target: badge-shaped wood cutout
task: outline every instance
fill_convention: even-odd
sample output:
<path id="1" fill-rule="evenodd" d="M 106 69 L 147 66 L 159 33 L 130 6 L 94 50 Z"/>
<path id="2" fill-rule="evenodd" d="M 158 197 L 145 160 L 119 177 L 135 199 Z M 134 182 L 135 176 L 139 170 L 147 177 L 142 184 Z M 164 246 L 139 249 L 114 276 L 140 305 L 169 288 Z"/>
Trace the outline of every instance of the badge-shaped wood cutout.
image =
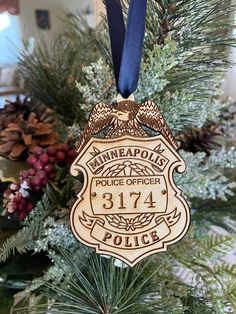
<path id="1" fill-rule="evenodd" d="M 155 253 L 167 250 L 168 246 L 178 241 L 184 236 L 188 229 L 190 221 L 190 215 L 187 203 L 173 180 L 173 173 L 174 169 L 181 173 L 185 171 L 185 163 L 176 150 L 177 144 L 159 109 L 154 103 L 149 101 L 140 105 L 128 100 L 114 105 L 107 105 L 101 102 L 95 106 L 91 114 L 86 128 L 79 144 L 78 155 L 71 167 L 71 174 L 77 176 L 81 170 L 84 175 L 84 185 L 71 211 L 71 227 L 76 238 L 84 244 L 95 248 L 97 253 L 114 256 L 132 266 L 145 257 Z M 148 137 L 143 126 L 158 131 L 160 135 Z M 105 139 L 92 137 L 104 128 L 108 128 Z"/>

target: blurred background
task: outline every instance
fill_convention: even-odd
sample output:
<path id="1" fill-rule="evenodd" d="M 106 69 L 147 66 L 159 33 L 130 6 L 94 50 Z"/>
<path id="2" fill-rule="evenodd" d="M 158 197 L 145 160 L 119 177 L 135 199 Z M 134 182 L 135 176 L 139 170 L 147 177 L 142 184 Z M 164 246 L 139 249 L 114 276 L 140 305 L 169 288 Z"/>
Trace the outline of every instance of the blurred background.
<path id="1" fill-rule="evenodd" d="M 18 80 L 16 69 L 17 58 L 21 50 L 24 50 L 22 39 L 29 41 L 30 49 L 32 49 L 38 40 L 43 38 L 44 43 L 49 45 L 54 36 L 62 31 L 63 27 L 62 19 L 67 15 L 73 13 L 81 15 L 87 22 L 90 27 L 94 28 L 100 22 L 100 12 L 104 11 L 104 7 L 102 1 L 96 0 L 70 0 L 66 1 L 62 0 L 6 0 L 0 1 L 0 107 L 4 106 L 4 98 L 12 99 L 16 92 L 23 88 L 23 82 Z"/>

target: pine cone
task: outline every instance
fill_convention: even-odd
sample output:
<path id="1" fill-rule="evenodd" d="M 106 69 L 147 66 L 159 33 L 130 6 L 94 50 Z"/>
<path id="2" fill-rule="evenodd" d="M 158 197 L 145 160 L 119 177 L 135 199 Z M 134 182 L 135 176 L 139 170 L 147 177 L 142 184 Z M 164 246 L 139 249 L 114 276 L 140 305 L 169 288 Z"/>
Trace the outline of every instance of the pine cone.
<path id="1" fill-rule="evenodd" d="M 52 123 L 54 120 L 52 113 L 46 106 L 39 102 L 34 100 L 29 97 L 25 97 L 23 101 L 20 100 L 20 97 L 17 96 L 15 101 L 13 102 L 6 100 L 6 104 L 5 104 L 4 108 L 0 109 L 0 131 L 1 131 L 8 127 L 9 123 L 16 123 L 20 122 L 19 115 L 23 114 L 23 115 L 26 120 L 29 116 L 31 112 L 35 112 L 38 117 L 40 117 L 40 121 L 48 122 Z"/>
<path id="2" fill-rule="evenodd" d="M 30 113 L 27 119 L 24 116 L 24 114 L 20 114 L 14 122 L 10 122 L 6 128 L 2 131 L 0 135 L 2 143 L 0 146 L 0 155 L 13 160 L 25 159 L 35 146 L 47 147 L 56 143 L 58 139 L 58 135 L 53 129 L 53 125 L 50 123 L 46 123 L 37 117 L 36 113 Z"/>
<path id="3" fill-rule="evenodd" d="M 223 136 L 222 131 L 220 126 L 216 124 L 209 124 L 199 129 L 196 128 L 192 129 L 185 133 L 176 136 L 176 140 L 181 143 L 180 144 L 180 148 L 193 153 L 200 152 L 204 152 L 209 156 L 211 150 L 221 146 L 219 142 L 219 138 Z"/>

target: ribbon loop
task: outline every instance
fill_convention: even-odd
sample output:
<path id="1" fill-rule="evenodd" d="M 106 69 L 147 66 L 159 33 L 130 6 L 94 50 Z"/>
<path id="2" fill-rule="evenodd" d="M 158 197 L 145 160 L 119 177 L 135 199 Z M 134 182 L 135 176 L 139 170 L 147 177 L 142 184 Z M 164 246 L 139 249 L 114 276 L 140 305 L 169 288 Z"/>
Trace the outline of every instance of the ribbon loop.
<path id="1" fill-rule="evenodd" d="M 138 82 L 140 67 L 142 52 L 144 34 L 145 30 L 146 10 L 147 0 L 131 0 L 130 3 L 126 30 L 123 15 L 122 8 L 120 0 L 106 0 L 106 5 L 111 45 L 113 63 L 116 82 L 117 92 L 121 94 L 123 98 L 127 98 L 136 90 Z"/>

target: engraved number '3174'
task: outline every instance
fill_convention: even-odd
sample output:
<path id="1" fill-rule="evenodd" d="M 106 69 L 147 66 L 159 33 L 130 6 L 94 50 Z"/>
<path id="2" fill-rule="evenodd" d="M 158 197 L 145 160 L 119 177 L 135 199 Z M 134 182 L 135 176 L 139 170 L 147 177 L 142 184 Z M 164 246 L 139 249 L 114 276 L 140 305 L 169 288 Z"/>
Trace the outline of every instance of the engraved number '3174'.
<path id="1" fill-rule="evenodd" d="M 112 209 L 114 205 L 113 193 L 103 193 L 102 196 L 103 199 L 107 202 L 103 203 L 103 208 L 106 209 Z M 133 202 L 133 206 L 131 206 L 135 209 L 137 209 L 140 197 L 141 197 L 142 193 L 140 192 L 130 192 L 129 196 L 132 200 Z M 153 200 L 153 195 L 152 190 L 147 196 L 143 203 L 147 205 L 147 208 L 155 208 L 155 204 L 157 203 Z M 124 194 L 122 191 L 119 195 L 118 193 L 118 199 L 119 204 L 118 209 L 124 209 L 128 208 L 125 205 Z"/>

